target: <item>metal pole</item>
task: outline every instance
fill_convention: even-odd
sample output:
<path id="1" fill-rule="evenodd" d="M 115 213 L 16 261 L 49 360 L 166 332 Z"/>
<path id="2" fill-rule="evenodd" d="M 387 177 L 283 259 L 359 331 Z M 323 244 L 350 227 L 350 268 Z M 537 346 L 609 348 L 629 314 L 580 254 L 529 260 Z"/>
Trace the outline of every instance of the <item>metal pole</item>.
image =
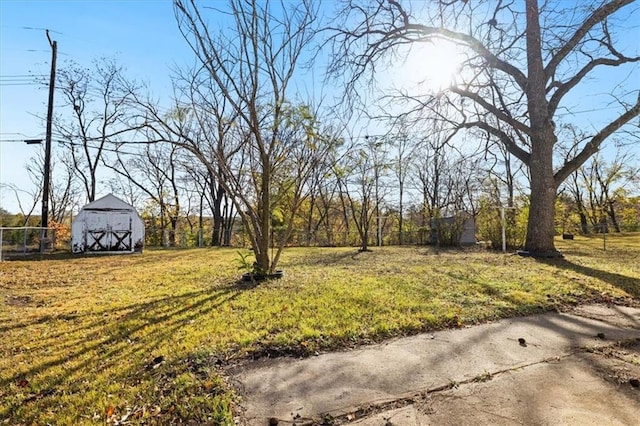
<path id="1" fill-rule="evenodd" d="M 46 132 L 43 187 L 42 201 L 41 228 L 40 251 L 44 253 L 46 242 L 48 223 L 48 206 L 50 187 L 50 171 L 51 149 L 52 132 L 53 110 L 57 52 L 57 42 L 51 40 L 47 29 L 46 34 L 52 49 L 52 56 L 49 89 Z"/>
<path id="2" fill-rule="evenodd" d="M 500 207 L 501 222 L 502 242 L 502 249 L 503 253 L 506 253 L 506 226 L 505 213 L 505 209 L 504 207 Z"/>
<path id="3" fill-rule="evenodd" d="M 505 210 L 507 209 L 512 210 L 516 210 L 516 207 L 512 207 L 499 205 L 491 206 L 500 210 L 501 226 L 502 245 L 502 249 L 503 253 L 506 253 L 506 223 Z"/>

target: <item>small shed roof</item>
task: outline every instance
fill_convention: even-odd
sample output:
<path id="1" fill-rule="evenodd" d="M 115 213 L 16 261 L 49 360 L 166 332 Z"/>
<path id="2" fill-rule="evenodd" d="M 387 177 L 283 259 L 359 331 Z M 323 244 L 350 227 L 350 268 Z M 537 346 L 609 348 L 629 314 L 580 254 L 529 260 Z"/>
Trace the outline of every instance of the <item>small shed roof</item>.
<path id="1" fill-rule="evenodd" d="M 85 205 L 81 210 L 109 210 L 111 211 L 116 210 L 135 211 L 135 208 L 112 194 L 108 194 L 92 202 Z"/>

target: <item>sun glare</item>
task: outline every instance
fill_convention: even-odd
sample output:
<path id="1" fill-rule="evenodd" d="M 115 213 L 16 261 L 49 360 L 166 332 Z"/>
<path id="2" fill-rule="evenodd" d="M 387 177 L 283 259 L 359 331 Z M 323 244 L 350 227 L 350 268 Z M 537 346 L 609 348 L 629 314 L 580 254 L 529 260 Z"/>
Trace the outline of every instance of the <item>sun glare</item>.
<path id="1" fill-rule="evenodd" d="M 455 82 L 459 67 L 463 60 L 462 55 L 455 45 L 447 42 L 438 42 L 434 43 L 414 43 L 410 48 L 405 62 L 399 67 L 399 71 L 394 79 L 395 87 L 399 86 L 406 90 L 413 89 L 417 87 L 423 88 L 431 92 L 439 92 L 445 89 Z"/>

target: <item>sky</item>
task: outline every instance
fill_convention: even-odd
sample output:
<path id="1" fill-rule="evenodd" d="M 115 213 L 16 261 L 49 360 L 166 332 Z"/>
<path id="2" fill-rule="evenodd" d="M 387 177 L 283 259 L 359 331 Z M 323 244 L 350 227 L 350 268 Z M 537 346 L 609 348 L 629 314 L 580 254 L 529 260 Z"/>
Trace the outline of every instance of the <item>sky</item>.
<path id="1" fill-rule="evenodd" d="M 146 82 L 155 96 L 168 98 L 171 91 L 171 69 L 193 63 L 193 55 L 178 29 L 171 0 L 0 0 L 0 207 L 13 212 L 20 211 L 13 193 L 1 185 L 11 184 L 24 189 L 32 188 L 24 166 L 44 145 L 27 145 L 21 141 L 30 138 L 44 139 L 48 92 L 46 85 L 36 82 L 37 76 L 47 81 L 50 70 L 51 48 L 44 29 L 49 29 L 51 38 L 58 44 L 58 69 L 71 60 L 89 68 L 92 60 L 102 57 L 111 58 L 124 67 L 128 78 Z M 595 107 L 593 101 L 602 96 L 608 97 L 609 93 L 600 88 L 600 81 L 594 81 L 592 85 L 574 95 L 570 100 L 579 124 L 588 127 L 598 127 L 601 123 L 593 123 L 588 120 L 607 120 L 606 108 L 601 102 Z M 426 68 L 421 53 L 405 64 L 404 70 L 396 70 L 392 73 L 403 78 L 419 69 L 423 74 Z M 624 44 L 634 46 L 636 55 L 640 50 L 640 23 L 636 23 L 628 33 L 622 35 Z M 640 66 L 636 66 L 635 71 L 627 76 L 633 86 L 640 87 Z M 322 71 L 318 71 L 312 80 L 306 77 L 312 87 L 323 81 Z M 100 188 L 99 196 L 105 195 L 107 188 Z M 224 6 L 223 0 L 209 0 Z M 329 10 L 331 2 L 321 4 Z M 589 114 L 594 107 L 599 109 L 595 114 Z M 54 156 L 58 145 L 53 143 Z M 62 100 L 57 93 L 57 104 Z M 433 53 L 423 56 L 434 57 Z"/>
<path id="2" fill-rule="evenodd" d="M 43 146 L 10 141 L 44 137 L 45 133 L 48 92 L 46 85 L 37 84 L 35 77 L 22 80 L 22 76 L 43 76 L 48 82 L 51 59 L 51 48 L 44 29 L 50 29 L 50 38 L 58 43 L 58 69 L 70 60 L 89 67 L 92 60 L 102 57 L 113 58 L 126 68 L 126 75 L 134 79 L 147 82 L 155 93 L 171 93 L 170 69 L 187 64 L 192 56 L 177 27 L 170 0 L 74 0 L 60 1 L 0 0 L 0 142 L 0 183 L 10 183 L 27 188 L 29 180 L 24 167 L 32 155 Z M 0 206 L 12 212 L 18 211 L 14 194 L 0 187 Z"/>

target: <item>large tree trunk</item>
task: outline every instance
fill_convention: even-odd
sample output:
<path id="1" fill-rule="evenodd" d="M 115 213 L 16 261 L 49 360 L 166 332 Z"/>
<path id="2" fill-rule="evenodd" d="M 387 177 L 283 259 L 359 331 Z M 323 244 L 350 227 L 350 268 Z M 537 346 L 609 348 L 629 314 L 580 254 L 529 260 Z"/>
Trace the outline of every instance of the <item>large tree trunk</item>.
<path id="1" fill-rule="evenodd" d="M 524 253 L 538 257 L 551 257 L 562 256 L 555 248 L 554 241 L 554 229 L 555 203 L 557 188 L 554 176 L 553 165 L 553 150 L 556 138 L 545 95 L 546 82 L 541 49 L 541 32 L 539 22 L 538 0 L 526 0 L 527 27 L 526 32 L 528 79 L 527 94 L 528 110 L 530 115 L 531 139 L 531 153 L 529 166 L 531 179 L 530 195 L 530 208 Z"/>
<path id="2" fill-rule="evenodd" d="M 551 158 L 553 150 L 552 144 L 547 141 L 541 140 L 533 144 L 530 167 L 531 181 L 530 207 L 524 251 L 532 256 L 551 257 L 559 256 L 554 244 L 556 187 L 551 162 Z"/>

